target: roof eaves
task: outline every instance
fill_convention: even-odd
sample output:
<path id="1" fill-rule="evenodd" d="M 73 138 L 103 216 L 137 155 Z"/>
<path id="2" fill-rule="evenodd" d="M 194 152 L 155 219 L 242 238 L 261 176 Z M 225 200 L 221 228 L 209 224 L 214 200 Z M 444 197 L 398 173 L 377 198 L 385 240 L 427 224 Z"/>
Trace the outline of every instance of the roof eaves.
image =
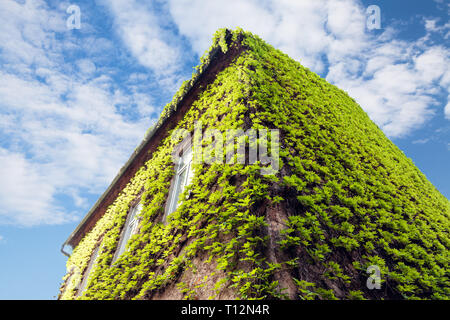
<path id="1" fill-rule="evenodd" d="M 106 190 L 99 198 L 94 205 L 62 245 L 61 252 L 67 256 L 71 256 L 63 249 L 68 245 L 74 247 L 73 239 L 80 231 L 84 225 L 92 216 L 100 206 L 122 176 L 135 160 L 138 155 L 142 152 L 149 141 L 151 141 L 155 134 L 162 125 L 167 122 L 178 108 L 190 91 L 194 88 L 202 74 L 207 70 L 211 63 L 219 52 L 224 50 L 222 46 L 217 42 L 210 49 L 204 57 L 206 56 L 206 60 L 202 58 L 203 63 L 198 67 L 196 72 L 191 79 L 183 83 L 183 84 L 170 103 L 165 106 L 157 123 L 149 129 L 144 138 L 125 164 L 120 170 Z M 223 31 L 223 39 L 227 42 L 229 42 L 231 38 L 231 32 L 225 28 Z"/>

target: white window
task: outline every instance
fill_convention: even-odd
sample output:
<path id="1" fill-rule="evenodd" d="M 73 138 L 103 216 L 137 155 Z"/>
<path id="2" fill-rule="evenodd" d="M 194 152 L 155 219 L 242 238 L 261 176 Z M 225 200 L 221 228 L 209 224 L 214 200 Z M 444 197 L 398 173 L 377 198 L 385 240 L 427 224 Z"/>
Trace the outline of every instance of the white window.
<path id="1" fill-rule="evenodd" d="M 129 213 L 124 227 L 122 231 L 122 235 L 117 249 L 114 257 L 113 262 L 117 260 L 124 251 L 125 253 L 126 246 L 128 241 L 131 237 L 133 235 L 137 232 L 138 223 L 139 223 L 138 215 L 142 209 L 142 205 L 143 204 L 139 203 L 130 209 Z"/>
<path id="2" fill-rule="evenodd" d="M 175 211 L 181 202 L 179 198 L 184 189 L 190 182 L 193 176 L 192 159 L 192 148 L 188 147 L 190 148 L 185 148 L 185 150 L 179 159 L 179 163 L 177 164 L 176 169 L 174 180 L 168 200 L 168 206 L 167 206 L 165 218 Z"/>
<path id="3" fill-rule="evenodd" d="M 82 281 L 78 290 L 77 295 L 80 296 L 83 294 L 86 289 L 88 282 L 90 273 L 94 265 L 96 264 L 100 249 L 100 245 L 98 245 L 94 250 L 92 254 L 91 258 L 84 274 Z"/>

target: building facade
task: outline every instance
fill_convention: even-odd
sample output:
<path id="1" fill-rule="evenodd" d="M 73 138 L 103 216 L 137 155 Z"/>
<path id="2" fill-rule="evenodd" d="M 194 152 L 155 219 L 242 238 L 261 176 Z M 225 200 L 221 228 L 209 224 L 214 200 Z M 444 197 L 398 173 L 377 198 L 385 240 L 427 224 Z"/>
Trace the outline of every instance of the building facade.
<path id="1" fill-rule="evenodd" d="M 390 141 L 351 97 L 257 37 L 241 30 L 219 30 L 191 80 L 185 82 L 145 138 L 105 192 L 62 246 L 65 255 L 69 245 L 73 248 L 67 263 L 67 273 L 61 286 L 60 299 L 362 299 L 405 299 L 410 298 L 441 299 L 450 297 L 448 265 L 450 204 L 403 153 Z"/>

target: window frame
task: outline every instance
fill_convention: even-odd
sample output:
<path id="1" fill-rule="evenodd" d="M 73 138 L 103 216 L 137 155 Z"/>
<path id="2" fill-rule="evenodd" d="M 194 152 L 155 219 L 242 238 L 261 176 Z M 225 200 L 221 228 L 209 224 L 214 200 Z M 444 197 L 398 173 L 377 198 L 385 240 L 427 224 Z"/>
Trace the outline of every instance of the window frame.
<path id="1" fill-rule="evenodd" d="M 140 219 L 141 218 L 137 216 L 142 212 L 143 206 L 140 197 L 133 202 L 127 214 L 127 217 L 124 225 L 121 231 L 120 238 L 113 257 L 112 264 L 113 264 L 119 259 L 121 255 L 127 251 L 126 246 L 132 236 L 138 233 Z M 133 224 L 132 229 L 129 234 L 129 235 L 125 241 L 125 235 L 127 231 L 131 224 Z"/>
<path id="2" fill-rule="evenodd" d="M 95 266 L 97 262 L 98 258 L 100 254 L 101 244 L 101 240 L 100 243 L 96 245 L 92 253 L 87 267 L 82 276 L 82 279 L 80 284 L 77 289 L 77 292 L 76 296 L 82 296 L 83 294 L 86 290 L 88 286 L 89 282 L 89 278 L 91 274 L 92 270 Z"/>
<path id="3" fill-rule="evenodd" d="M 167 223 L 169 216 L 176 211 L 183 201 L 180 202 L 180 196 L 184 191 L 187 186 L 190 185 L 192 179 L 194 175 L 193 164 L 194 156 L 192 146 L 192 144 L 189 139 L 187 139 L 180 143 L 175 149 L 174 154 L 178 154 L 178 163 L 175 164 L 175 170 L 173 178 L 172 178 L 168 195 L 166 202 L 164 213 L 162 220 L 163 223 Z M 179 198 L 175 199 L 175 195 L 180 182 L 180 176 L 182 172 L 185 168 L 188 170 L 185 177 L 185 182 L 182 190 L 178 193 L 178 197 Z M 186 153 L 190 153 L 189 160 L 186 164 L 183 160 L 183 157 Z"/>

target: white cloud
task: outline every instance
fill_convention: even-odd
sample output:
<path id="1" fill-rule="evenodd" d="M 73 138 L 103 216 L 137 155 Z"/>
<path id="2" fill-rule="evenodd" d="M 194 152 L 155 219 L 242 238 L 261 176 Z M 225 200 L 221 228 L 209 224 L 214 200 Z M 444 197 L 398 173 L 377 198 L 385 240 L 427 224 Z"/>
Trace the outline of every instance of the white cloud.
<path id="1" fill-rule="evenodd" d="M 450 120 L 450 104 L 449 99 L 450 101 L 450 95 L 447 100 L 448 101 L 444 111 L 445 115 L 446 118 Z"/>
<path id="2" fill-rule="evenodd" d="M 450 72 L 448 66 L 450 63 L 450 59 L 448 51 L 444 47 L 435 46 L 428 49 L 422 54 L 415 58 L 415 67 L 421 76 L 424 82 L 430 83 L 437 80 L 445 74 Z"/>
<path id="3" fill-rule="evenodd" d="M 52 11 L 41 1 L 28 1 L 22 4 L 11 1 L 1 5 L 0 20 L 6 25 L 0 29 L 0 61 L 4 64 L 0 74 L 0 132 L 2 139 L 0 150 L 0 224 L 13 224 L 27 226 L 42 224 L 56 224 L 71 221 L 79 216 L 81 212 L 68 210 L 69 205 L 61 202 L 61 198 L 72 199 L 74 206 L 86 209 L 86 195 L 100 193 L 112 179 L 150 125 L 148 102 L 136 89 L 130 94 L 123 92 L 108 73 L 98 71 L 94 61 L 89 58 L 80 59 L 71 64 L 64 63 L 64 50 L 82 50 L 91 55 L 99 48 L 107 48 L 110 43 L 105 39 L 87 38 L 87 42 L 78 42 L 67 33 L 63 41 L 55 41 L 56 33 L 66 31 L 64 21 L 65 11 Z M 136 105 L 140 107 L 129 110 L 138 120 L 129 120 L 129 114 L 125 115 L 119 112 L 120 105 Z"/>
<path id="4" fill-rule="evenodd" d="M 161 17 L 159 17 L 152 11 L 151 7 L 143 2 L 139 2 L 132 0 L 114 0 L 112 1 L 101 1 L 108 7 L 112 13 L 115 21 L 116 29 L 122 40 L 141 64 L 150 68 L 158 75 L 168 76 L 172 74 L 179 68 L 180 58 L 179 48 L 175 41 L 169 42 L 173 37 L 169 31 L 161 27 Z"/>
<path id="5" fill-rule="evenodd" d="M 412 141 L 413 144 L 425 144 L 429 142 L 431 140 L 428 138 L 423 138 L 425 139 L 420 139 Z"/>
<path id="6" fill-rule="evenodd" d="M 88 59 L 81 59 L 76 62 L 78 68 L 81 73 L 88 76 L 90 75 L 96 71 L 96 68 L 95 63 Z"/>
<path id="7" fill-rule="evenodd" d="M 439 46 L 425 45 L 427 37 L 411 42 L 395 40 L 395 30 L 386 27 L 380 35 L 366 30 L 366 19 L 365 10 L 357 0 L 324 0 L 314 1 L 266 0 L 261 3 L 253 0 L 240 1 L 230 0 L 211 1 L 197 0 L 169 0 L 170 11 L 181 34 L 190 39 L 196 52 L 200 54 L 209 47 L 211 34 L 219 28 L 225 27 L 234 28 L 238 26 L 257 34 L 267 41 L 318 73 L 326 73 L 324 60 L 330 64 L 326 79 L 344 89 L 357 100 L 375 122 L 391 137 L 402 136 L 421 126 L 435 113 L 436 101 L 432 96 L 440 91 L 448 91 L 448 86 L 444 84 L 444 79 L 449 77 L 449 65 L 448 50 Z M 425 26 L 429 32 L 444 31 L 447 25 L 442 26 L 437 24 L 437 20 L 426 20 Z M 435 83 L 442 77 L 441 83 Z"/>
<path id="8" fill-rule="evenodd" d="M 437 33 L 443 36 L 445 38 L 443 39 L 448 39 L 450 36 L 450 22 L 446 21 L 443 23 L 440 22 L 443 21 L 439 18 L 429 19 L 424 18 L 424 23 L 426 31 L 430 33 L 430 34 Z M 449 14 L 450 12 L 450 3 L 448 6 L 449 10 Z"/>
<path id="9" fill-rule="evenodd" d="M 436 25 L 438 21 L 437 19 L 425 19 L 425 27 L 426 31 L 430 32 L 434 32 L 439 31 L 439 27 L 436 26 Z"/>
<path id="10" fill-rule="evenodd" d="M 2 23 L 0 30 L 0 41 L 2 49 L 2 58 L 5 62 L 19 66 L 24 65 L 28 66 L 34 63 L 43 66 L 53 65 L 58 62 L 51 53 L 60 50 L 61 46 L 60 42 L 55 40 L 55 32 L 60 32 L 65 30 L 65 23 L 64 16 L 59 14 L 55 11 L 47 10 L 45 3 L 40 0 L 28 1 L 22 5 L 14 1 L 3 2 L 0 12 L 0 16 Z"/>
<path id="11" fill-rule="evenodd" d="M 180 32 L 188 37 L 194 48 L 197 53 L 202 54 L 210 45 L 212 34 L 219 28 L 225 27 L 234 28 L 239 26 L 245 29 L 253 30 L 257 28 L 261 36 L 267 38 L 274 31 L 275 23 L 275 17 L 269 12 L 270 8 L 264 5 L 268 3 L 267 1 L 258 1 L 254 0 L 242 1 L 237 0 L 221 1 L 175 0 L 169 2 L 169 9 L 171 14 L 179 28 Z"/>
<path id="12" fill-rule="evenodd" d="M 114 78 L 113 67 L 102 68 L 102 64 L 116 45 L 109 39 L 98 37 L 85 30 L 94 30 L 82 19 L 83 40 L 78 39 L 65 29 L 65 10 L 52 10 L 41 0 L 20 3 L 12 1 L 2 3 L 0 37 L 0 133 L 4 138 L 0 147 L 0 202 L 0 223 L 13 223 L 23 225 L 64 223 L 76 217 L 79 212 L 69 212 L 59 202 L 60 195 L 69 197 L 77 207 L 87 206 L 86 193 L 102 192 L 151 123 L 150 117 L 156 110 L 153 99 L 141 90 L 141 84 L 155 81 L 147 73 L 133 72 L 121 87 Z M 309 1 L 273 0 L 172 0 L 154 2 L 161 7 L 156 14 L 154 4 L 135 1 L 100 1 L 112 14 L 116 33 L 131 54 L 142 65 L 153 71 L 157 87 L 175 89 L 184 56 L 182 40 L 187 39 L 196 53 L 201 54 L 210 46 L 212 34 L 221 27 L 241 27 L 256 34 L 314 71 L 325 74 L 328 80 L 349 92 L 390 137 L 402 136 L 421 126 L 433 115 L 442 113 L 435 95 L 448 93 L 450 78 L 448 48 L 432 45 L 431 35 L 446 37 L 450 26 L 435 19 L 423 20 L 427 35 L 415 41 L 395 40 L 395 30 L 387 28 L 378 33 L 365 30 L 365 10 L 357 0 L 325 0 Z M 67 63 L 64 52 L 68 50 L 79 50 L 84 53 L 72 63 Z M 450 108 L 448 101 L 443 113 L 450 120 Z M 173 22 L 176 32 L 168 28 Z"/>
<path id="13" fill-rule="evenodd" d="M 75 83 L 67 94 L 66 101 L 61 100 L 57 89 L 34 80 L 25 80 L 9 74 L 0 74 L 0 103 L 3 112 L 8 113 L 6 122 L 0 126 L 0 131 L 11 137 L 12 149 L 20 149 L 20 153 L 9 153 L 3 150 L 0 159 L 1 175 L 0 190 L 0 200 L 2 204 L 0 211 L 0 222 L 8 222 L 29 225 L 44 223 L 59 223 L 69 220 L 71 214 L 56 206 L 55 197 L 62 193 L 73 197 L 75 205 L 83 205 L 83 199 L 76 193 L 68 190 L 81 188 L 92 193 L 98 193 L 112 179 L 128 155 L 132 151 L 130 147 L 138 143 L 150 122 L 145 116 L 137 122 L 128 122 L 115 110 L 115 96 L 93 82 L 85 83 Z M 126 103 L 130 104 L 134 101 L 128 97 Z"/>
<path id="14" fill-rule="evenodd" d="M 65 102 L 60 98 L 60 86 L 64 86 L 65 78 L 56 73 L 51 76 L 60 78 L 59 86 L 45 85 L 35 80 L 25 80 L 13 75 L 0 73 L 0 103 L 3 107 L 3 111 L 9 111 L 15 115 L 4 129 L 17 138 L 23 139 L 22 144 L 29 145 L 28 152 L 32 154 L 34 160 L 45 162 L 49 161 L 54 165 L 49 170 L 55 170 L 55 183 L 59 180 L 68 181 L 73 185 L 96 182 L 91 186 L 96 187 L 114 176 L 120 162 L 124 157 L 129 146 L 137 143 L 150 122 L 148 118 L 142 118 L 136 123 L 127 122 L 122 115 L 116 112 L 116 94 L 108 92 L 111 84 L 93 81 L 85 83 L 66 83 L 67 89 Z M 130 104 L 134 102 L 129 97 L 125 97 L 125 103 Z M 75 181 L 69 181 L 75 173 L 80 178 Z"/>
<path id="15" fill-rule="evenodd" d="M 38 224 L 44 222 L 48 224 L 60 223 L 68 220 L 62 209 L 54 205 L 53 196 L 55 192 L 55 187 L 48 179 L 45 174 L 41 175 L 39 168 L 26 160 L 22 154 L 12 153 L 4 149 L 0 149 L 0 175 L 2 178 L 0 181 L 0 200 L 2 204 L 0 208 L 0 223 L 14 223 L 27 226 Z"/>

